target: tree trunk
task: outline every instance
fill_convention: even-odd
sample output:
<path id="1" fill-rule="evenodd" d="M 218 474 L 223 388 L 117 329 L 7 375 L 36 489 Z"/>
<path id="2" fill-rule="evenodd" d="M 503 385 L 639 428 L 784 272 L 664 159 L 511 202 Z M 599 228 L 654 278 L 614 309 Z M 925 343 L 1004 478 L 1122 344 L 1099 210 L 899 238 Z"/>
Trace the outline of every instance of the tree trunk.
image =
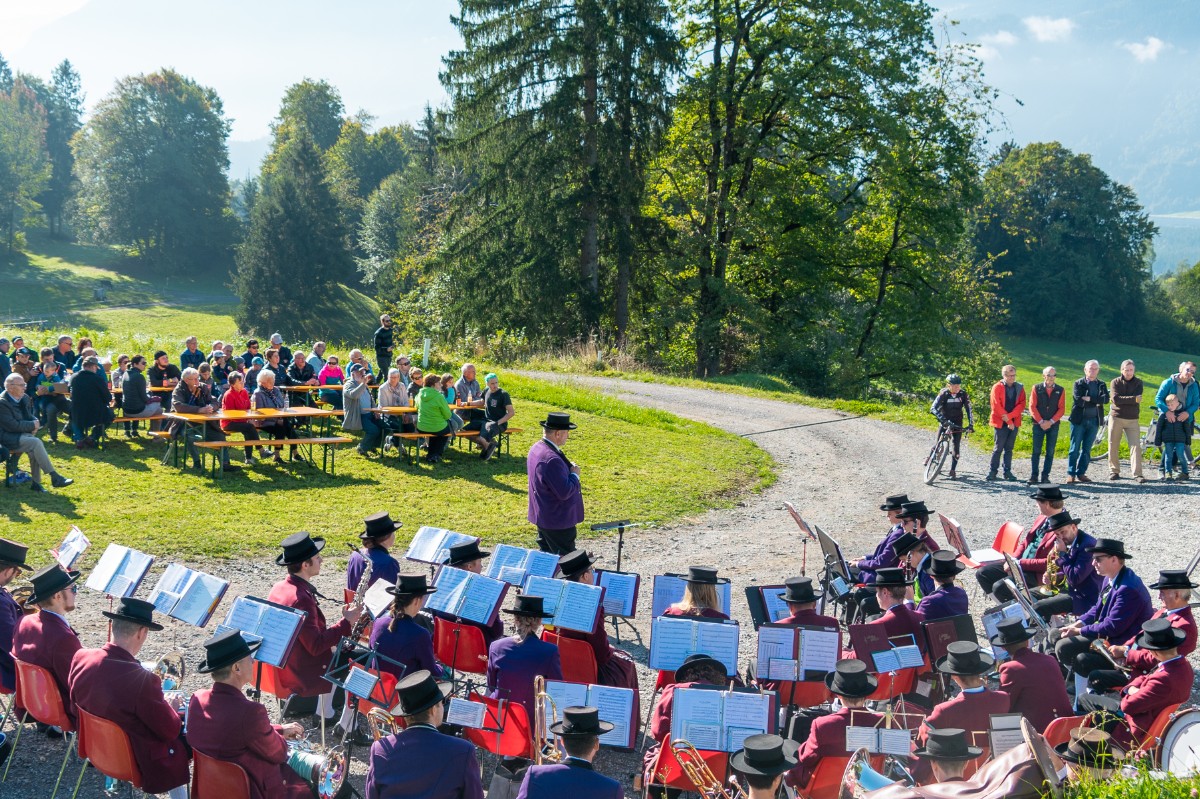
<path id="1" fill-rule="evenodd" d="M 590 333 L 599 329 L 599 204 L 597 178 L 597 168 L 599 161 L 599 124 L 597 104 L 598 78 L 597 71 L 598 45 L 596 9 L 593 3 L 584 3 L 582 21 L 584 26 L 583 81 L 584 97 L 583 109 L 584 127 L 584 178 L 582 207 L 583 235 L 581 249 L 581 276 L 585 291 L 585 314 Z"/>

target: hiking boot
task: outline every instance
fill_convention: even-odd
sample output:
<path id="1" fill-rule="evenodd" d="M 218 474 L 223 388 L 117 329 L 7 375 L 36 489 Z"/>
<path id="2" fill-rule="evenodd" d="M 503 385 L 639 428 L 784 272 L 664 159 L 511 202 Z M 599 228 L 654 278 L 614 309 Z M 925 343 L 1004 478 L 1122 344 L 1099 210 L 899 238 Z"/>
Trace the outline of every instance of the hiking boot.
<path id="1" fill-rule="evenodd" d="M 1119 473 L 1110 473 L 1109 480 L 1113 481 L 1123 479 Z"/>
<path id="2" fill-rule="evenodd" d="M 1004 479 L 1007 481 L 1018 481 L 1018 479 L 1012 471 L 1008 471 L 1004 473 Z"/>
<path id="3" fill-rule="evenodd" d="M 949 479 L 954 480 L 958 479 L 957 478 L 956 470 L 955 469 L 951 469 L 948 475 Z"/>
<path id="4" fill-rule="evenodd" d="M 1177 480 L 1182 481 L 1189 481 L 1189 473 L 1185 471 L 1180 473 L 1177 478 Z"/>
<path id="5" fill-rule="evenodd" d="M 1077 480 L 1082 483 L 1092 483 L 1093 481 L 1092 479 L 1086 476 L 1086 474 L 1081 474 L 1077 476 Z"/>
<path id="6" fill-rule="evenodd" d="M 51 476 L 51 483 L 54 488 L 63 488 L 72 485 L 75 481 L 72 479 L 64 477 L 60 474 L 54 472 Z"/>
<path id="7" fill-rule="evenodd" d="M 988 473 L 985 478 L 985 480 L 990 481 L 994 481 L 998 479 L 997 473 L 993 471 Z"/>
<path id="8" fill-rule="evenodd" d="M 222 472 L 237 472 L 241 470 L 241 467 L 235 464 L 226 462 L 222 466 Z"/>

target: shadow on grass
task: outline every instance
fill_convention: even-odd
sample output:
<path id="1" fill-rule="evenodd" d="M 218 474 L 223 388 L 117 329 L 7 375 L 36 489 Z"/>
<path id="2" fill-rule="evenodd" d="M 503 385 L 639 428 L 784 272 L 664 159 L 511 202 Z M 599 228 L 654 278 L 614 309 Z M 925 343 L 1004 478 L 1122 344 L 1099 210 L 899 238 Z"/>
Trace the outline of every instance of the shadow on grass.
<path id="1" fill-rule="evenodd" d="M 0 505 L 4 506 L 0 513 L 10 521 L 15 523 L 28 524 L 34 520 L 27 513 L 26 508 L 44 513 L 52 513 L 69 520 L 79 520 L 84 517 L 77 511 L 76 502 L 70 495 L 71 487 L 64 489 L 47 489 L 46 493 L 34 493 L 29 483 L 12 488 L 0 488 L 4 500 Z M 43 477 L 43 484 L 48 486 L 49 480 Z"/>

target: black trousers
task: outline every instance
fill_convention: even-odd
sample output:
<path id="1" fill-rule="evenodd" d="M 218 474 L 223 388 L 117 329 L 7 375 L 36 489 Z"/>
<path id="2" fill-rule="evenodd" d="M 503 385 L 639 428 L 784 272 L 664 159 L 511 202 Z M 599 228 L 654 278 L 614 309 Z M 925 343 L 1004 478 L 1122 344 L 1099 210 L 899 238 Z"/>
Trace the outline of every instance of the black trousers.
<path id="1" fill-rule="evenodd" d="M 1078 635 L 1061 638 L 1055 645 L 1055 653 L 1061 665 L 1064 669 L 1076 670 L 1076 658 L 1089 652 L 1093 638 Z M 1089 671 L 1080 671 L 1076 673 L 1087 674 Z M 1087 668 L 1085 660 L 1085 669 Z"/>
<path id="2" fill-rule="evenodd" d="M 567 554 L 575 549 L 577 529 L 573 524 L 570 528 L 557 529 L 545 528 L 537 525 L 538 534 L 537 539 L 538 547 L 542 551 L 560 555 Z"/>
<path id="3" fill-rule="evenodd" d="M 1014 597 L 1007 587 L 999 584 L 1007 575 L 1003 565 L 998 563 L 991 563 L 982 566 L 976 571 L 975 576 L 982 589 L 987 593 L 994 593 L 997 599 L 1003 602 L 1013 601 Z"/>
<path id="4" fill-rule="evenodd" d="M 1105 693 L 1118 690 L 1126 686 L 1131 678 L 1122 671 L 1100 667 L 1088 673 L 1088 682 L 1092 690 Z M 1096 656 L 1106 666 L 1110 664 Z M 1077 661 L 1085 655 L 1077 657 Z"/>
<path id="5" fill-rule="evenodd" d="M 259 440 L 258 430 L 251 422 L 243 421 L 234 421 L 226 423 L 225 431 L 231 433 L 241 433 L 246 441 L 255 441 Z M 244 454 L 248 460 L 253 454 L 253 447 L 244 447 Z"/>
<path id="6" fill-rule="evenodd" d="M 1071 613 L 1073 606 L 1073 601 L 1068 593 L 1063 592 L 1051 597 L 1037 601 L 1034 606 L 1038 613 L 1044 619 L 1049 620 L 1051 616 Z"/>

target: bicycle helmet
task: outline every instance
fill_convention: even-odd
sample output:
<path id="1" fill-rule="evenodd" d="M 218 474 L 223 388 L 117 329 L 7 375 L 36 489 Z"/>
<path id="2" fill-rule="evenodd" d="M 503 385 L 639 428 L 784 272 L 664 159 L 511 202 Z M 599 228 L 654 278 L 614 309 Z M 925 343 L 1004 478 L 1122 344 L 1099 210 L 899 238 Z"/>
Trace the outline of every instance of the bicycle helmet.
<path id="1" fill-rule="evenodd" d="M 952 373 L 946 376 L 945 382 L 948 384 L 960 385 L 962 383 L 962 379 L 957 373 Z"/>

